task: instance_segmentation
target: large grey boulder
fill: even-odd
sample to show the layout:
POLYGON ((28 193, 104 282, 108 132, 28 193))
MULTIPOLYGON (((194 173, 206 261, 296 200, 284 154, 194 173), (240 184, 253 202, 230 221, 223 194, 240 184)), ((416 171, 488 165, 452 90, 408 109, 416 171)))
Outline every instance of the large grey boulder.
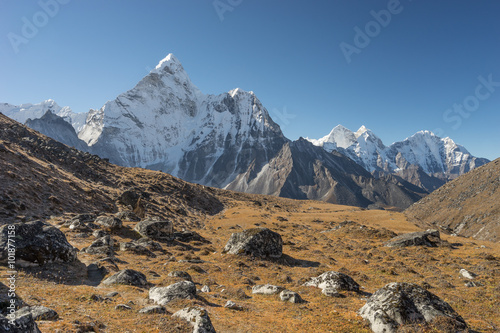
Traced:
POLYGON ((194 283, 190 281, 182 281, 173 284, 166 287, 154 287, 149 290, 149 298, 156 302, 157 304, 161 305, 165 305, 175 299, 193 299, 196 294, 196 287, 194 283))
POLYGON ((266 228, 251 228, 253 229, 248 229, 241 232, 232 234, 223 251, 223 253, 242 255, 246 255, 263 258, 278 258, 282 257, 283 241, 279 234, 266 228))
POLYGON ((120 271, 109 277, 102 282, 104 285, 120 284, 138 286, 144 286, 148 285, 147 279, 145 275, 140 272, 130 269, 127 269, 120 271))
POLYGON ((396 332, 399 326, 405 324, 426 323, 438 317, 446 317, 452 324, 457 331, 466 329, 467 325, 461 316, 456 313, 448 303, 418 285, 410 283, 394 283, 389 284, 378 290, 368 299, 366 304, 359 310, 359 314, 370 322, 373 332, 378 333, 389 333, 396 332))
MULTIPOLYGON (((46 223, 38 221, 11 224, 0 227, 0 263, 5 263, 8 259, 9 240, 8 231, 15 230, 15 238, 16 260, 32 263, 36 263, 40 265, 53 262, 71 262, 76 260, 78 250, 71 245, 67 240, 63 232, 56 228, 46 223)), ((11 245, 13 244, 11 237, 11 245)))
POLYGON ((193 333, 216 333, 216 332, 212 324, 207 311, 203 308, 199 307, 189 307, 178 311, 172 315, 174 316, 183 319, 190 323, 193 327, 193 333))
POLYGON ((316 287, 322 289, 324 294, 328 295, 332 293, 344 290, 345 291, 352 291, 359 292, 359 284, 347 275, 339 272, 331 271, 321 274, 320 276, 312 278, 310 280, 303 284, 303 286, 311 286, 316 287))
POLYGON ((440 234, 438 230, 429 229, 425 231, 419 232, 409 233, 397 236, 389 240, 384 246, 391 247, 400 247, 417 246, 421 246, 436 247, 441 243, 440 234))
POLYGON ((32 313, 25 313, 21 314, 16 312, 6 317, 0 314, 0 332, 13 333, 41 333, 31 314, 32 313), (13 321, 13 326, 12 324, 8 321, 13 321))
POLYGON ((137 223, 134 229, 136 231, 144 237, 147 237, 154 240, 172 240, 174 233, 173 226, 172 222, 156 219, 147 219, 138 223, 137 223))

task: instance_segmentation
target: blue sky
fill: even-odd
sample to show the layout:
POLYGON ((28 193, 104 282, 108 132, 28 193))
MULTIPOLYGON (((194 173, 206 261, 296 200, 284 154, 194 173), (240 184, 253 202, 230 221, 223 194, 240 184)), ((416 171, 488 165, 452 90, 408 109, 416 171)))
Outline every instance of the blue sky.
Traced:
POLYGON ((435 130, 465 146, 475 155, 492 159, 500 157, 500 19, 500 1, 452 1, 408 0, 394 1, 318 0, 314 1, 232 0, 152 0, 146 1, 48 0, 34 1, 0 0, 0 101, 13 104, 36 103, 49 98, 78 112, 101 107, 106 101, 131 88, 169 53, 175 53, 194 82, 203 92, 217 94, 237 87, 254 91, 291 140, 301 136, 315 138, 325 135, 338 123, 355 130, 364 124, 381 137, 385 144, 400 140, 422 129, 435 130), (35 23, 39 25, 36 32, 24 26, 35 23))

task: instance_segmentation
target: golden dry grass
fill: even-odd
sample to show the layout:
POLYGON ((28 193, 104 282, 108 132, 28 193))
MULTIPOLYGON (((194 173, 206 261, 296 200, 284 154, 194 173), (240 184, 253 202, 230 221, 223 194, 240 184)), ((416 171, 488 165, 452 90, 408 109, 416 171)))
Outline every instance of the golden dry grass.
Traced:
MULTIPOLYGON (((197 231, 212 244, 191 243, 186 246, 162 244, 167 253, 151 258, 121 252, 117 253, 119 269, 130 268, 143 272, 154 285, 165 286, 176 280, 167 276, 169 272, 176 270, 188 271, 199 288, 206 283, 213 289, 196 300, 173 301, 167 308, 170 314, 184 307, 196 304, 207 308, 217 332, 370 332, 369 326, 357 314, 368 294, 344 293, 342 298, 330 298, 323 295, 319 289, 300 286, 304 280, 330 270, 343 272, 354 278, 362 287, 363 292, 372 293, 389 282, 410 282, 431 285, 429 290, 448 302, 467 322, 472 329, 483 332, 495 332, 500 328, 499 295, 499 244, 458 237, 442 236, 448 242, 462 244, 451 247, 424 248, 420 247, 387 248, 382 245, 391 236, 389 230, 399 234, 419 230, 400 213, 387 211, 370 211, 352 207, 334 205, 320 202, 298 201, 262 196, 236 194, 225 191, 226 210, 213 217, 199 216, 200 224, 205 226, 197 231), (259 225, 278 232, 283 236, 285 260, 274 262, 220 254, 231 233, 259 225), (281 303, 278 296, 251 295, 251 284, 275 284, 300 293, 306 304, 281 303), (467 288, 458 272, 462 267, 478 274, 483 287, 467 288), (229 299, 244 307, 243 311, 230 310, 222 307, 229 299), (346 225, 337 230, 327 231, 347 220, 359 223, 346 225), (206 262, 196 264, 178 261, 200 258, 206 262)), ((43 332, 75 332, 73 321, 102 323, 107 327, 101 332, 189 332, 189 326, 166 315, 141 315, 136 312, 149 303, 147 289, 128 286, 90 286, 84 284, 84 265, 80 264, 80 277, 74 273, 74 282, 54 281, 21 271, 18 281, 19 295, 30 304, 41 304, 57 310, 61 318, 58 322, 42 322, 38 325, 43 332), (118 291, 120 295, 106 302, 90 301, 90 295, 103 295, 112 291, 118 291), (115 310, 116 304, 132 302, 132 311, 115 310)), ((80 249, 94 239, 77 239, 63 228, 72 244, 80 249)), ((95 262, 97 256, 79 253, 79 260, 85 264, 95 262)), ((122 232, 113 237, 118 241, 131 241, 133 233, 122 232)), ((126 227, 131 229, 135 223, 127 222, 126 227)))

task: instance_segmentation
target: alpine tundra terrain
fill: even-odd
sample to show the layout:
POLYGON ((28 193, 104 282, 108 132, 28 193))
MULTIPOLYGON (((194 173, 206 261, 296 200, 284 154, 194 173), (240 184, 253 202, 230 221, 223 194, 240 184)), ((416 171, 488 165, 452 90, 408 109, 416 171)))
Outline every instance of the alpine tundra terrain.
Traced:
MULTIPOLYGON (((117 166, 94 155, 71 148, 0 114, 0 236, 2 281, 0 332, 389 332, 498 332, 500 328, 500 246, 498 242, 448 235, 451 231, 458 234, 489 216, 479 218, 478 211, 498 213, 499 200, 486 201, 486 197, 497 195, 498 160, 458 178, 408 210, 411 223, 403 213, 391 210, 373 210, 318 201, 305 201, 236 192, 187 183, 164 172, 117 166), (452 207, 464 203, 463 213, 455 212, 450 217, 454 222, 473 214, 461 229, 435 212, 452 207), (8 267, 9 230, 15 230, 16 260, 13 267, 8 267), (10 309, 9 288, 15 288, 15 309, 10 309), (458 203, 447 186, 460 190, 463 195, 458 203), (16 271, 14 285, 6 279, 16 271), (476 191, 464 191, 467 186, 477 186, 476 191)), ((306 155, 301 142, 288 145, 289 149, 306 155)), ((498 240, 498 229, 489 228, 488 239, 498 240)))
POLYGON ((68 107, 60 107, 52 99, 38 104, 24 104, 17 106, 5 103, 0 105, 0 112, 50 137, 68 145, 108 159, 116 165, 160 170, 190 182, 254 194, 265 194, 296 199, 309 199, 362 207, 380 207, 389 206, 404 209, 449 181, 488 162, 487 159, 476 157, 449 138, 440 138, 428 131, 422 131, 402 141, 386 146, 374 133, 363 126, 356 133, 338 125, 326 136, 318 140, 306 139, 288 140, 255 94, 237 88, 219 95, 205 95, 193 84, 181 63, 174 55, 170 54, 134 87, 102 106, 85 114, 75 113, 68 107))

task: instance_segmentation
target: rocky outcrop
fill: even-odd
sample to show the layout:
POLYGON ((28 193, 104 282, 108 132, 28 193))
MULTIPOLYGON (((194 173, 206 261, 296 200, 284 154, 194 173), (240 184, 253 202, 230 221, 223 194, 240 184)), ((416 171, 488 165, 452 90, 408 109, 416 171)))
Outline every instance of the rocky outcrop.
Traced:
POLYGON ((445 317, 453 327, 454 331, 465 330, 468 326, 463 319, 453 310, 449 304, 445 302, 435 295, 415 284, 407 283, 391 283, 376 291, 359 311, 361 316, 369 321, 371 325, 371 329, 376 333, 395 333, 400 325, 420 323, 428 323, 439 317, 445 317))
POLYGON ((194 283, 190 281, 183 281, 172 284, 166 287, 154 287, 149 290, 149 298, 156 302, 157 304, 161 305, 165 305, 175 299, 191 299, 195 297, 196 293, 196 287, 194 283))
POLYGON ((136 224, 134 230, 138 232, 141 236, 150 238, 154 240, 163 241, 168 240, 172 240, 173 238, 174 231, 172 222, 156 219, 147 219, 136 224))
POLYGON ((62 231, 46 223, 38 221, 23 223, 17 223, 0 227, 0 262, 6 262, 8 257, 9 241, 8 231, 15 230, 15 240, 16 258, 17 260, 41 265, 53 262, 71 262, 76 260, 78 250, 71 245, 62 231))
POLYGON ((311 286, 319 288, 328 293, 332 293, 340 291, 350 291, 359 292, 359 284, 353 280, 350 276, 340 272, 331 271, 321 274, 320 276, 312 278, 310 280, 303 284, 303 286, 311 286))
POLYGON ((140 272, 130 269, 127 269, 120 271, 109 277, 102 282, 103 284, 107 285, 120 284, 136 286, 142 287, 148 285, 147 279, 145 275, 140 272))
POLYGON ((235 254, 240 255, 245 255, 263 258, 279 258, 282 256, 283 240, 279 234, 266 228, 251 228, 238 233, 233 233, 223 250, 223 253, 235 254))
POLYGON ((216 332, 212 324, 209 316, 207 311, 203 308, 199 307, 189 307, 178 311, 172 315, 174 316, 183 319, 190 323, 193 327, 193 333, 216 333, 216 332))
POLYGON ((389 240, 384 246, 391 247, 398 247, 417 246, 421 246, 436 247, 441 243, 440 234, 438 230, 429 229, 425 231, 419 232, 410 233, 397 236, 389 240))

